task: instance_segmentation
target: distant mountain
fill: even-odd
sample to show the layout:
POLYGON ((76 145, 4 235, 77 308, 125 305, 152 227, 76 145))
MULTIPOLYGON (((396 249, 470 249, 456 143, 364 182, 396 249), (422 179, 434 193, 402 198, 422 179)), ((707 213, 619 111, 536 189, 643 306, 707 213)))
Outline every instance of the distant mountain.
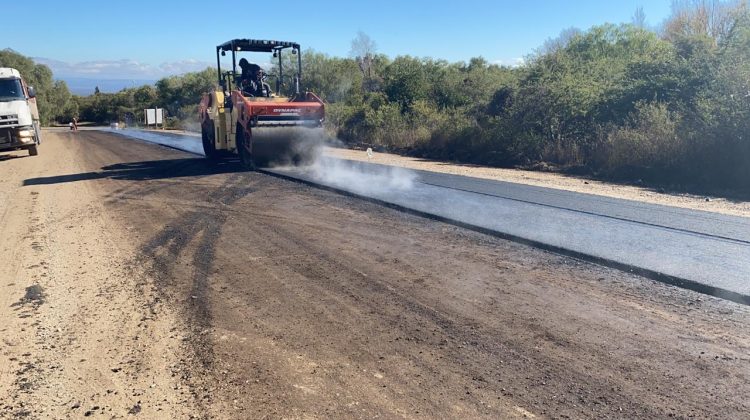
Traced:
POLYGON ((102 93, 115 93, 125 88, 138 87, 144 85, 153 85, 157 80, 141 79, 96 79, 86 78, 62 77, 59 79, 66 82, 71 93, 81 96, 87 96, 93 94, 97 86, 102 93))

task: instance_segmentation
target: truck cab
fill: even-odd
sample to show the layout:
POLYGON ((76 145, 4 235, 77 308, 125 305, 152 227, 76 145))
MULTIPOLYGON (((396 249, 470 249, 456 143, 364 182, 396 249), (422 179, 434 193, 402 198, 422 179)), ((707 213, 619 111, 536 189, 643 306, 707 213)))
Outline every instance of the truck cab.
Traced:
POLYGON ((0 67, 0 151, 27 149, 32 156, 39 154, 37 148, 41 141, 40 132, 39 116, 34 88, 27 85, 20 74, 16 69, 0 67))

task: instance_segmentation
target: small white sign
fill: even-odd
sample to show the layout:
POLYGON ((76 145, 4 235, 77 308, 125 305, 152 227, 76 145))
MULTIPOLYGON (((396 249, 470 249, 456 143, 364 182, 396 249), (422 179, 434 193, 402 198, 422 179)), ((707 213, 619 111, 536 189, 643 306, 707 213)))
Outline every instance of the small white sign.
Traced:
POLYGON ((154 109, 146 109, 145 112, 146 125, 156 124, 156 110, 154 109))
POLYGON ((145 112, 145 117, 146 125, 150 125, 155 124, 153 125, 163 124, 164 116, 164 110, 160 108, 154 109, 148 109, 144 110, 145 112))

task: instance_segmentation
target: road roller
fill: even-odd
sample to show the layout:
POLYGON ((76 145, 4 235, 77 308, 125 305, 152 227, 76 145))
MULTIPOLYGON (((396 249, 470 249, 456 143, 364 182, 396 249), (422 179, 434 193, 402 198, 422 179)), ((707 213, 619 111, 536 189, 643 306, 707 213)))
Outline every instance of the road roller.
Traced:
POLYGON ((207 159, 214 161, 236 156, 248 170, 277 163, 300 163, 309 160, 326 138, 322 126, 325 116, 325 104, 317 95, 302 88, 302 55, 299 43, 281 41, 249 39, 234 39, 216 46, 218 84, 211 91, 204 94, 199 105, 203 149, 207 159), (271 63, 257 64, 243 57, 252 53, 267 53, 271 63), (231 55, 231 69, 222 70, 222 60, 228 61, 227 55, 231 55), (294 68, 286 75, 284 67, 289 65, 294 68), (270 66, 277 67, 269 71, 263 68, 270 66), (274 88, 270 83, 275 79, 274 88))

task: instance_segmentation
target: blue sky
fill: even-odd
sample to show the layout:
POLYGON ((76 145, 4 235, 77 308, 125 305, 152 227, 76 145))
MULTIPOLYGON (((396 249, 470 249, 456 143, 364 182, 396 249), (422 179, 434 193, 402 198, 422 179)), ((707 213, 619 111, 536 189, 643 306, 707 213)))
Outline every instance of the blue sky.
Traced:
POLYGON ((597 24, 629 22, 637 7, 643 6, 649 25, 659 25, 670 12, 670 0, 578 0, 485 1, 481 0, 444 1, 385 1, 361 2, 332 0, 263 2, 263 16, 255 15, 250 1, 147 1, 133 0, 121 2, 91 1, 62 2, 37 0, 33 2, 5 2, 2 15, 22 17, 16 20, 4 19, 0 48, 9 47, 48 65, 62 78, 83 77, 106 79, 150 79, 202 68, 213 63, 216 45, 232 38, 288 39, 330 55, 347 56, 357 31, 363 31, 375 41, 379 52, 392 56, 407 54, 414 56, 440 58, 452 61, 465 61, 472 57, 483 56, 489 61, 510 64, 530 53, 547 39, 570 27, 585 29, 597 24))

